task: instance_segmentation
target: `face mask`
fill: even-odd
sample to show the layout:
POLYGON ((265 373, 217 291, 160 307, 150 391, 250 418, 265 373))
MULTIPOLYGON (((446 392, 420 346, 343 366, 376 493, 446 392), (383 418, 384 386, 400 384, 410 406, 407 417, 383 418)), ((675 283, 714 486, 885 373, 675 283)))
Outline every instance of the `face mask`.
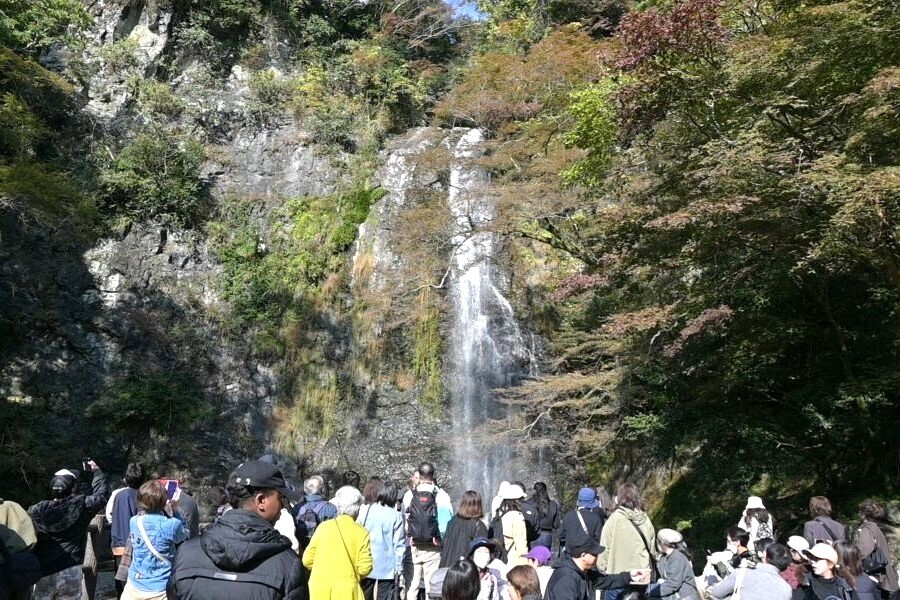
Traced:
POLYGON ((473 556, 472 560, 475 565, 480 569, 486 568, 490 561, 490 553, 480 552, 476 552, 473 556))

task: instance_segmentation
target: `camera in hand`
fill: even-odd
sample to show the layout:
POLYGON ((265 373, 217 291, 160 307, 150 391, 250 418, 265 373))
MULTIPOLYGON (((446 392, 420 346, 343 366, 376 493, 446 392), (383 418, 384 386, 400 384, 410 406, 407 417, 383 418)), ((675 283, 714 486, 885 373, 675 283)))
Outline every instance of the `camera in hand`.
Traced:
POLYGON ((91 464, 90 466, 91 458, 87 457, 83 457, 85 458, 82 458, 82 470, 89 472, 92 471, 91 464))

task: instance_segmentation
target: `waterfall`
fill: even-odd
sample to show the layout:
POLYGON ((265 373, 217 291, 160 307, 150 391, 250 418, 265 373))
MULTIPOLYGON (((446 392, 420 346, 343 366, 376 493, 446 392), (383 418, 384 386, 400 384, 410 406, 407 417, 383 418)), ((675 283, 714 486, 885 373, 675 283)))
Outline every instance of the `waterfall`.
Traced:
POLYGON ((451 315, 447 372, 452 406, 455 462, 463 489, 483 491, 486 504, 493 495, 502 479, 514 479, 510 445, 475 433, 490 419, 508 419, 506 407, 494 401, 492 390, 514 384, 524 376, 533 374, 536 367, 531 339, 523 335, 511 305, 500 288, 503 271, 494 261, 500 240, 491 227, 496 212, 495 201, 488 187, 488 175, 474 162, 482 153, 482 133, 473 129, 466 132, 454 147, 450 178, 449 205, 456 224, 452 245, 455 249, 452 260, 450 285, 451 315))

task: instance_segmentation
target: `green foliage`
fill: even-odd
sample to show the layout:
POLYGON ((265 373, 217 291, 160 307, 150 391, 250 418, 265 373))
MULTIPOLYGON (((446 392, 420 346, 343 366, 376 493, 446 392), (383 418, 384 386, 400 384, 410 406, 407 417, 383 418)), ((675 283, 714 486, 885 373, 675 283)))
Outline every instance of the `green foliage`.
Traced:
POLYGON ((24 209, 40 217, 47 222, 59 219, 73 219, 81 227, 89 227, 95 220, 97 216, 94 205, 89 198, 84 196, 69 176, 40 163, 30 162, 16 162, 8 165, 0 164, 0 196, 11 200, 24 209))
POLYGON ((341 310, 337 297, 346 260, 345 254, 355 240, 358 226, 367 218, 370 205, 383 195, 383 190, 358 185, 343 193, 325 197, 306 197, 287 200, 274 217, 276 222, 268 224, 261 221, 251 200, 230 200, 220 207, 219 219, 207 225, 209 233, 223 270, 222 298, 230 304, 230 324, 244 335, 251 335, 255 352, 260 356, 279 357, 284 365, 281 374, 288 400, 275 416, 278 431, 276 443, 286 452, 301 452, 304 440, 331 435, 336 412, 349 392, 325 359, 329 350, 312 334, 325 316, 341 310))
POLYGON ((132 444, 142 440, 146 441, 148 434, 165 437, 175 436, 190 429, 197 419, 207 416, 209 406, 196 382, 187 370, 169 370, 158 372, 133 372, 123 376, 112 383, 103 398, 90 405, 87 410, 87 417, 97 421, 102 428, 132 444))
POLYGON ((112 160, 100 171, 100 205, 114 214, 121 215, 133 220, 158 219, 180 225, 192 225, 198 223, 206 209, 204 185, 200 178, 200 168, 205 157, 204 149, 200 143, 191 138, 179 139, 170 132, 159 129, 148 129, 138 135, 112 160))
POLYGON ((609 78, 599 83, 572 93, 569 110, 576 125, 566 135, 565 140, 567 144, 588 150, 588 156, 562 174, 563 179, 568 182, 578 182, 595 187, 602 181, 614 153, 618 135, 618 114, 613 102, 613 96, 620 85, 609 78))
POLYGON ((113 71, 122 71, 133 68, 137 66, 137 60, 138 40, 133 37, 126 37, 101 47, 99 55, 105 61, 107 68, 113 71))
POLYGON ((68 43, 78 42, 78 32, 91 24, 92 20, 82 3, 77 0, 0 0, 0 45, 29 53, 35 54, 59 41, 64 41, 68 43))
POLYGON ((249 83, 251 94, 248 109, 258 123, 269 123, 283 112, 290 97, 291 89, 290 83, 286 80, 274 69, 266 69, 252 74, 249 83))
POLYGON ((59 128, 65 125, 74 107, 74 89, 72 85, 57 74, 45 69, 34 60, 24 58, 5 48, 0 48, 0 93, 4 94, 11 93, 26 106, 31 113, 49 125, 59 128))
MULTIPOLYGON (((509 392, 511 398, 548 422, 562 454, 575 452, 589 475, 611 481, 647 478, 649 495, 667 522, 689 521, 692 527, 716 531, 729 518, 736 489, 758 492, 791 505, 813 489, 838 499, 897 491, 890 465, 876 457, 897 456, 900 394, 896 372, 900 342, 900 183, 897 13, 868 2, 775 3, 755 13, 742 3, 687 0, 631 12, 612 40, 585 43, 585 54, 600 59, 585 75, 566 66, 591 62, 560 59, 558 67, 529 80, 549 35, 516 56, 494 52, 483 55, 437 109, 438 118, 487 126, 496 140, 486 163, 493 167, 502 211, 494 225, 567 254, 570 277, 549 269, 540 279, 548 295, 536 310, 553 316, 546 330, 560 362, 558 372, 509 392), (659 478, 662 464, 672 469, 659 478)), ((555 48, 573 36, 559 30, 555 48)))
POLYGON ((308 303, 316 300, 329 275, 338 273, 343 267, 343 254, 355 240, 357 227, 367 217, 369 206, 383 194, 382 190, 357 187, 346 193, 320 198, 305 197, 287 201, 278 214, 279 224, 273 237, 263 240, 261 223, 253 223, 251 202, 245 201, 232 204, 223 211, 223 220, 210 224, 210 231, 219 248, 217 254, 225 269, 223 296, 231 305, 234 319, 242 326, 250 326, 257 322, 276 327, 287 313, 302 314, 308 303))
POLYGON ((421 382, 422 391, 419 400, 434 415, 440 415, 444 391, 442 380, 442 365, 443 345, 440 330, 440 313, 434 291, 427 287, 421 290, 417 299, 413 317, 412 344, 412 371, 416 381, 421 382))
POLYGON ((0 130, 3 134, 0 140, 0 155, 8 157, 15 157, 32 156, 39 141, 45 138, 49 132, 43 121, 33 114, 25 103, 17 96, 12 93, 5 93, 0 100, 0 130))
POLYGON ((184 108, 184 102, 174 94, 170 84, 150 79, 141 81, 138 92, 138 103, 141 110, 150 115, 171 119, 176 119, 182 112, 184 108))
POLYGON ((551 118, 560 118, 568 106, 570 92, 588 83, 595 75, 598 46, 583 32, 571 26, 554 30, 522 56, 501 52, 490 52, 476 58, 475 63, 460 83, 437 105, 435 113, 440 120, 452 123, 473 124, 495 132, 511 122, 527 121, 542 113, 551 118))

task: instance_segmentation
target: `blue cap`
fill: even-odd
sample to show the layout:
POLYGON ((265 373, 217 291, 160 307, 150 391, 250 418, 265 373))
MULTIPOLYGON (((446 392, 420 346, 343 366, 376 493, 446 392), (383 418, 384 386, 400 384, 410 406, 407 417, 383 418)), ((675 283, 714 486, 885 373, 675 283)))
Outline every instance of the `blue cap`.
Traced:
POLYGON ((578 506, 586 508, 597 508, 600 504, 596 492, 593 488, 585 487, 579 490, 577 501, 578 506))

